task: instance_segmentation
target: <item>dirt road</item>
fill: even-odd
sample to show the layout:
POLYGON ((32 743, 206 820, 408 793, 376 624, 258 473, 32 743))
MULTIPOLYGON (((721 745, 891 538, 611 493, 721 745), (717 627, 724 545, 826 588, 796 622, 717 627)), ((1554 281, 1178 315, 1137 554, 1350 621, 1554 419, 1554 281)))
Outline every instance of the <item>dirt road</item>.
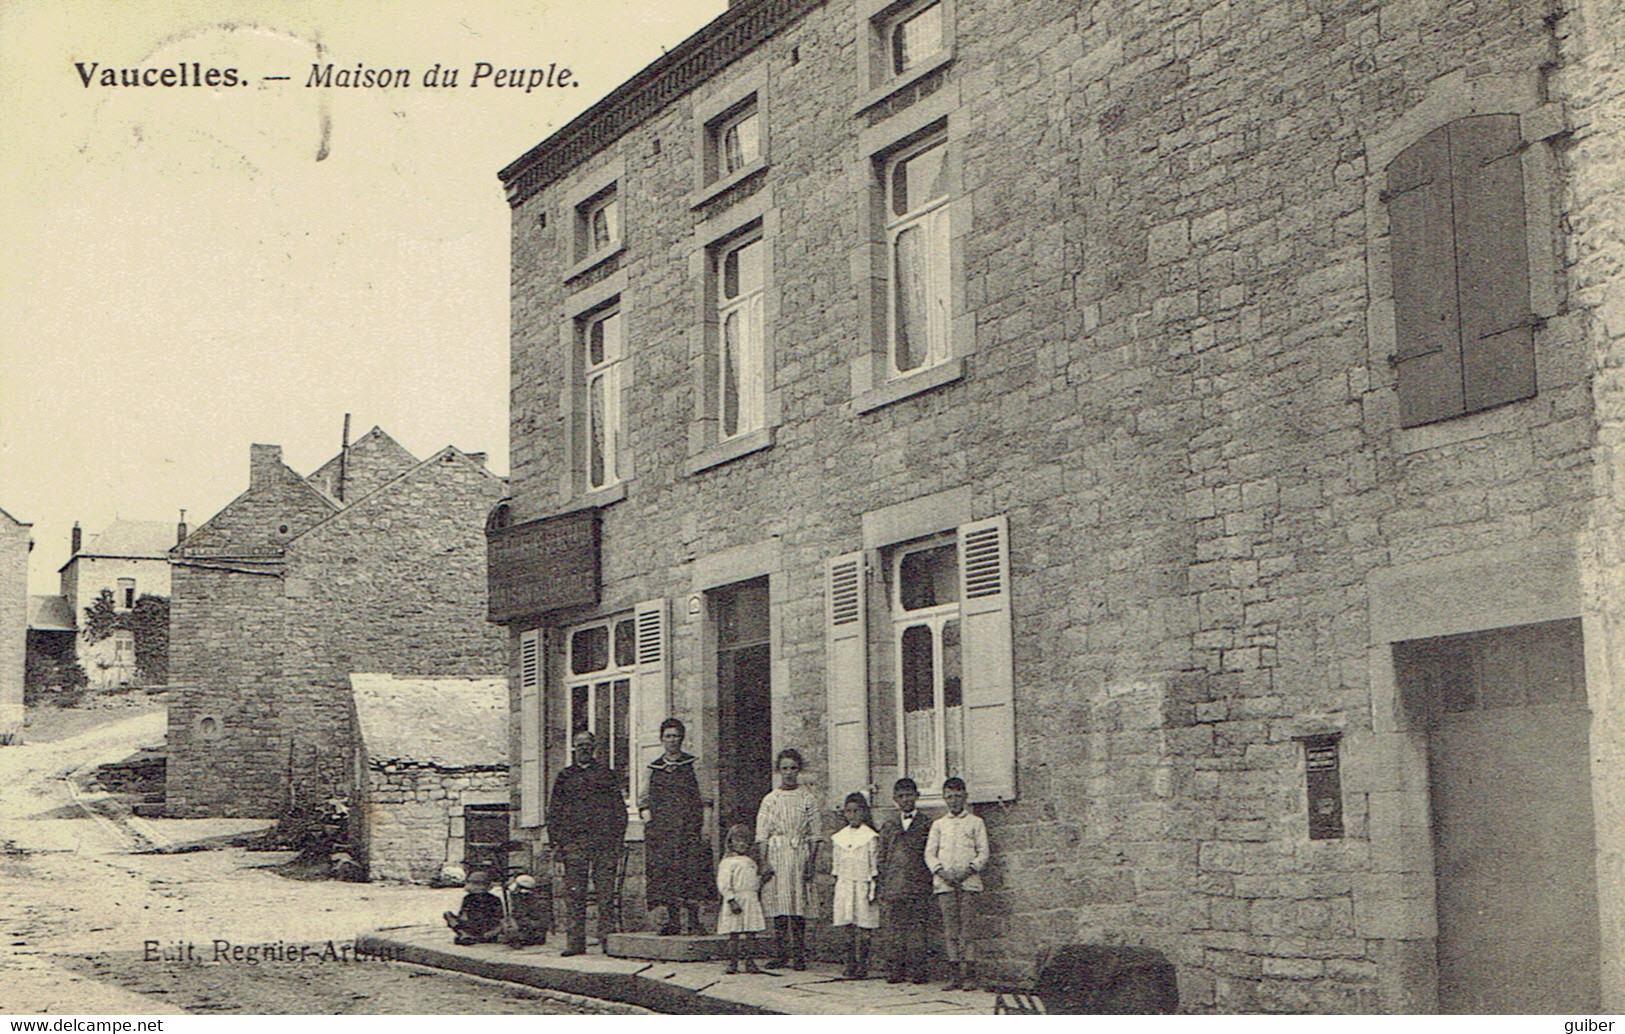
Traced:
POLYGON ((288 1013, 377 1012, 399 1013, 504 1012, 542 1013, 596 1011, 595 1004, 544 997, 536 992, 419 970, 389 962, 346 958, 343 951, 358 931, 431 920, 458 899, 458 892, 403 885, 294 881, 268 870, 289 855, 228 849, 179 854, 134 854, 152 844, 181 843, 264 825, 233 820, 132 820, 106 798, 76 787, 73 775, 163 741, 164 715, 161 710, 125 717, 113 712, 106 723, 52 742, 0 747, 0 985, 5 988, 0 1012, 71 1014, 209 1012, 288 1013), (236 945, 311 945, 298 961, 250 964, 217 951, 217 940, 236 945))

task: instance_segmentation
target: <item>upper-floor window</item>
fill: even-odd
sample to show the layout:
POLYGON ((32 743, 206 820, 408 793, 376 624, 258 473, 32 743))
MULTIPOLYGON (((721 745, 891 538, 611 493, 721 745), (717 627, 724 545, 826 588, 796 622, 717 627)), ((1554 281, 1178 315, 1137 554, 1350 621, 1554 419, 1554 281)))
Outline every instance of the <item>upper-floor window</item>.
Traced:
POLYGON ((717 251, 717 383, 719 438, 727 439, 759 430, 764 422, 763 292, 765 243, 759 233, 747 240, 726 244, 717 251))
POLYGON ((621 244, 621 225, 619 201, 615 186, 611 185, 577 207, 577 260, 583 260, 615 250, 621 244))
POLYGON ((756 161, 760 156, 759 118, 756 104, 753 97, 747 104, 719 121, 713 131, 717 149, 717 174, 722 177, 733 175, 756 161))
POLYGON ((1404 150, 1387 166, 1387 200, 1397 349, 1394 355, 1402 427, 1426 424, 1530 397, 1536 393, 1534 335, 1537 319, 1532 315, 1522 162, 1524 146, 1516 114, 1468 116, 1437 129, 1404 150))
POLYGON ((118 578, 117 605, 123 609, 133 609, 136 598, 136 581, 132 578, 118 578))
POLYGON ((938 53, 944 47, 943 28, 943 9, 940 0, 906 14, 888 27, 892 75, 901 75, 918 66, 924 58, 938 53))
POLYGON ((584 392, 583 464, 586 488, 592 490, 606 487, 619 481, 617 453, 620 444, 622 421, 620 366, 624 358, 624 340, 621 313, 618 303, 612 304, 578 319, 584 392))
POLYGON ((889 157, 885 164, 885 203, 889 280, 888 325, 890 374, 897 377, 950 359, 950 231, 948 215, 947 160, 948 145, 944 136, 938 135, 889 157))

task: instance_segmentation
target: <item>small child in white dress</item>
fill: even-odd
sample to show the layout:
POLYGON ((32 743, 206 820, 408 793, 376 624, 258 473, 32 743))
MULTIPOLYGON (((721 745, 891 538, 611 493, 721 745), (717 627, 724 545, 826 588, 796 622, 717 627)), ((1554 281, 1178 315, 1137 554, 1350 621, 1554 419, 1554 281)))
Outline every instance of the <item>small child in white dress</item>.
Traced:
MULTIPOLYGON (((750 934, 765 931, 766 923, 758 893, 759 885, 757 865, 749 853, 753 843, 753 832, 745 825, 735 825, 729 829, 727 837, 727 853, 718 866, 717 885, 722 902, 716 932, 729 934, 730 952, 727 974, 739 973, 739 961, 746 953, 746 939, 750 934)), ((761 973, 753 957, 745 957, 746 973, 761 973)))
POLYGON ((871 824, 868 802, 863 794, 855 792, 846 797, 842 812, 848 824, 830 837, 833 847, 832 873, 835 877, 833 912, 833 926, 849 928, 846 965, 843 975, 848 979, 867 979, 871 932, 879 926, 879 910, 876 902, 877 890, 879 835, 871 824))

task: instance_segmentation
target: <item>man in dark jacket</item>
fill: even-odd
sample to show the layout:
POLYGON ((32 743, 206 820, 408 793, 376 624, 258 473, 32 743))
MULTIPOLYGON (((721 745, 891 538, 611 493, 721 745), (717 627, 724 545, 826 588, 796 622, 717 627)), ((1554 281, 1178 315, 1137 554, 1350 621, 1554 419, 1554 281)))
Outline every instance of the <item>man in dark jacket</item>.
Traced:
POLYGON ((612 902, 615 874, 623 851, 628 814, 617 773, 597 760, 595 736, 585 730, 573 737, 574 764, 561 770, 555 780, 549 802, 547 821, 550 840, 564 860, 566 891, 569 901, 566 956, 582 954, 586 947, 585 922, 587 886, 590 880, 597 900, 599 937, 604 941, 615 925, 612 902))
POLYGON ((888 951, 888 983, 899 983, 912 976, 914 983, 926 983, 933 916, 933 878, 923 859, 932 820, 917 810, 918 790, 914 780, 904 776, 894 784, 894 798, 900 814, 887 820, 880 831, 878 893, 881 908, 881 929, 888 951))

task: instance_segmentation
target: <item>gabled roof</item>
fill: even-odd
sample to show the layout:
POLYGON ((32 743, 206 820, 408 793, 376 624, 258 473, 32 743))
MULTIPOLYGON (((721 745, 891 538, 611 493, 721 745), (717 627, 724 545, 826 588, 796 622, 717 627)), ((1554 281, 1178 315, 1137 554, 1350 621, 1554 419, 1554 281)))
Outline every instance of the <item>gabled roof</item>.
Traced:
POLYGON ((415 475, 431 474, 451 463, 469 464, 494 482, 505 485, 506 479, 493 473, 481 463, 452 446, 446 446, 420 462, 416 462, 409 468, 363 497, 352 499, 349 505, 327 516, 291 540, 295 542, 319 535, 348 516, 364 513, 381 506, 387 507, 392 492, 398 487, 410 483, 415 475))
POLYGON ((28 599, 28 629, 40 631, 76 631, 74 612, 66 597, 58 595, 30 595, 28 599))
POLYGON ((448 769, 506 767, 508 759, 508 690, 506 677, 398 677, 385 673, 352 673, 350 678, 363 749, 370 760, 382 763, 403 762, 448 769))
POLYGON ((306 478, 308 482, 341 505, 353 502, 371 493, 417 465, 420 461, 379 427, 375 425, 371 430, 350 444, 348 460, 342 451, 306 478), (342 501, 338 499, 338 476, 341 460, 345 460, 345 481, 342 501))
POLYGON ((20 527, 31 527, 32 525, 28 522, 20 521, 2 508, 0 508, 0 515, 9 520, 14 524, 20 527))

